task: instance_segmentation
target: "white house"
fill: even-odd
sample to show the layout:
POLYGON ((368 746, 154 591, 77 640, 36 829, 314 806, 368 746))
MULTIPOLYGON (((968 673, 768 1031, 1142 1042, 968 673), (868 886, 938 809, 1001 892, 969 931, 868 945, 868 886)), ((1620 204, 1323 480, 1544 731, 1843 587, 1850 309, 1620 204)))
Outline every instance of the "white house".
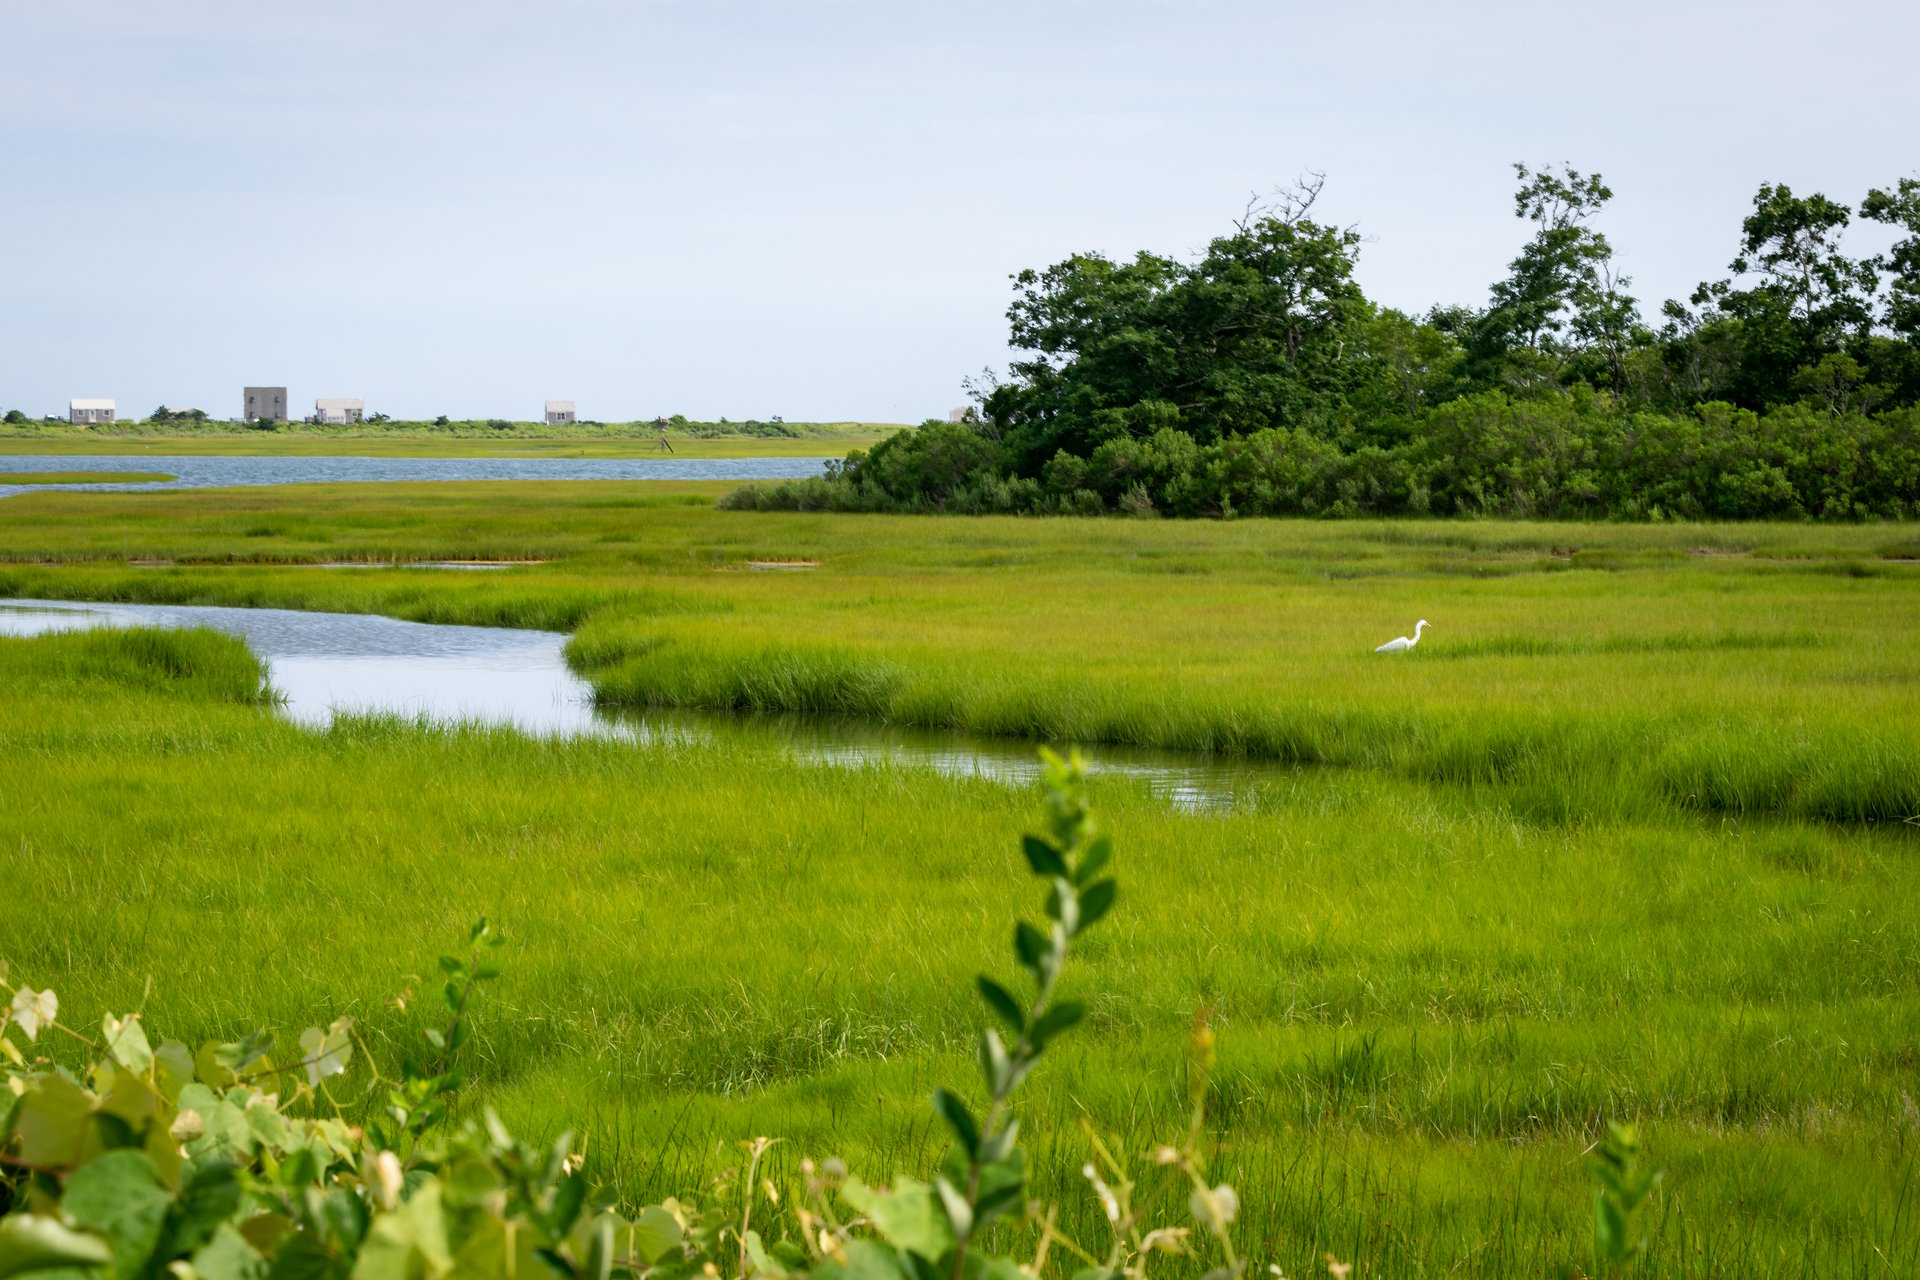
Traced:
POLYGON ((115 401, 111 399, 87 398, 72 398, 70 402, 70 422, 76 425, 87 425, 114 422, 116 409, 115 401))
POLYGON ((545 422, 550 425, 576 422, 575 403, 570 400, 546 400, 545 405, 545 422))
POLYGON ((361 423, 364 418, 364 401, 359 398, 316 398, 315 422, 327 424, 338 424, 361 423))

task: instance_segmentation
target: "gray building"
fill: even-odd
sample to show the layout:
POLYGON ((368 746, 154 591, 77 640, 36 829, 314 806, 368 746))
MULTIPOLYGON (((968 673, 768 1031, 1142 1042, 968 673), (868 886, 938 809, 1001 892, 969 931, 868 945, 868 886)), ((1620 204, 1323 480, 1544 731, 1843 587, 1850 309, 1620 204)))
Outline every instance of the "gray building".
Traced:
POLYGON ((115 401, 111 399, 89 398, 72 398, 70 402, 70 422, 76 425, 89 425, 114 422, 116 409, 115 401))
POLYGON ((316 403, 315 422, 326 424, 342 424, 359 423, 364 420, 364 401, 358 398, 317 398, 316 403))
POLYGON ((287 387, 249 386, 244 389, 244 402, 243 421, 285 421, 287 417, 287 387))
POLYGON ((576 422, 575 403, 570 400, 547 400, 545 404, 545 422, 550 425, 554 424, 571 423, 576 422))

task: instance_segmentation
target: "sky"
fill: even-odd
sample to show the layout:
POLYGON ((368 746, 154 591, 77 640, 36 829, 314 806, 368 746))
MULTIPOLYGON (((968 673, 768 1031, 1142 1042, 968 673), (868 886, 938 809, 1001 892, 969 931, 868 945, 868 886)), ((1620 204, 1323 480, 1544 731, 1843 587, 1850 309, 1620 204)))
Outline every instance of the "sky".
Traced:
MULTIPOLYGON (((1908 0, 1613 3, 1165 2, 883 3, 328 0, 325 4, 151 0, 0 0, 0 406, 63 415, 69 396, 113 396, 126 417, 162 403, 237 417, 243 384, 288 385, 296 412, 318 396, 357 396, 393 417, 537 417, 546 398, 574 399, 581 417, 917 421, 965 403, 962 378, 1005 363, 1010 274, 1079 252, 1195 254, 1259 193, 1315 170, 1327 175, 1318 214, 1367 235, 1358 274, 1369 295, 1388 306, 1479 305, 1527 234, 1511 213, 1514 161, 1602 171, 1616 196, 1600 219, 1647 310, 1725 273, 1756 186, 1770 180, 1851 202, 1920 169, 1920 6, 1908 0)), ((1867 223, 1846 242, 1861 253, 1883 243, 1867 223)))

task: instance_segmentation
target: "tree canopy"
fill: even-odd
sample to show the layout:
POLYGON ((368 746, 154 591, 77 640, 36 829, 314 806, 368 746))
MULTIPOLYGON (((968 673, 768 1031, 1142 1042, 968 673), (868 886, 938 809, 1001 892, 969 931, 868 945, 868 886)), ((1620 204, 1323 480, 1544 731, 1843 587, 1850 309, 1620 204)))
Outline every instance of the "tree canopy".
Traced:
POLYGON ((1354 275, 1363 240, 1357 228, 1318 219, 1319 174, 1252 205, 1192 262, 1144 251, 1123 262, 1090 252, 1013 276, 1008 377, 984 379, 968 422, 930 424, 851 457, 824 482, 751 492, 739 505, 820 505, 845 509, 1082 511, 1157 510, 1216 515, 1250 511, 1514 510, 1615 516, 1670 512, 1828 516, 1920 513, 1920 481, 1909 458, 1920 397, 1920 178, 1869 191, 1857 209, 1819 192, 1800 196, 1785 182, 1759 185, 1725 276, 1661 306, 1659 329, 1645 321, 1600 223, 1614 192, 1599 172, 1519 164, 1512 211, 1530 231, 1482 307, 1444 306, 1413 316, 1369 301, 1354 275), (1905 233, 1886 254, 1850 257, 1843 240, 1857 215, 1905 233), (1692 478, 1645 475, 1643 441, 1694 441, 1662 455, 1692 478), (1848 459, 1842 497, 1804 461, 1838 448, 1848 459), (1466 442, 1460 423, 1496 423, 1509 424, 1466 442))

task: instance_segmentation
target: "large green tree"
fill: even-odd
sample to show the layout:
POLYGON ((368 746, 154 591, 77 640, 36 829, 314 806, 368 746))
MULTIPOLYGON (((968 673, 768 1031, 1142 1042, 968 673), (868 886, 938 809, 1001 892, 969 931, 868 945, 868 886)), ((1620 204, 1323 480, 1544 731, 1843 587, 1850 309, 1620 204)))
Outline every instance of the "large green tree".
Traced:
POLYGON ((1684 369, 1710 365, 1714 372, 1691 391, 1693 400, 1725 399, 1754 409, 1806 399, 1812 386, 1848 374, 1849 348, 1858 348, 1870 338, 1878 276, 1874 261, 1848 257, 1840 248, 1853 211, 1821 193, 1798 197, 1786 184, 1763 183, 1755 194, 1752 210, 1743 221, 1740 248, 1729 270, 1754 282, 1744 287, 1732 278, 1700 285, 1691 297, 1692 309, 1669 303, 1669 324, 1664 334, 1668 367, 1684 369))
POLYGON ((1515 216, 1534 224, 1534 233, 1491 292, 1490 306, 1467 325, 1468 372, 1477 385, 1536 393, 1554 388, 1572 376, 1600 382, 1624 391, 1629 348, 1640 328, 1636 300, 1626 292, 1632 281, 1616 270, 1611 243, 1589 224, 1614 194, 1599 173, 1583 174, 1569 166, 1534 169, 1516 163, 1515 216))
POLYGON ((1034 476, 1060 450, 1083 458, 1107 440, 1175 428, 1204 442, 1274 426, 1301 427, 1331 435, 1348 415, 1347 394, 1364 371, 1355 329, 1373 314, 1353 276, 1361 238, 1355 230, 1318 222, 1309 216, 1320 189, 1318 178, 1248 210, 1230 234, 1214 239, 1199 262, 1184 263, 1144 252, 1125 264, 1089 253, 1015 276, 1016 298, 1008 313, 1013 346, 1030 354, 1012 364, 1012 378, 985 397, 986 418, 1003 441, 1015 473, 1034 476))

